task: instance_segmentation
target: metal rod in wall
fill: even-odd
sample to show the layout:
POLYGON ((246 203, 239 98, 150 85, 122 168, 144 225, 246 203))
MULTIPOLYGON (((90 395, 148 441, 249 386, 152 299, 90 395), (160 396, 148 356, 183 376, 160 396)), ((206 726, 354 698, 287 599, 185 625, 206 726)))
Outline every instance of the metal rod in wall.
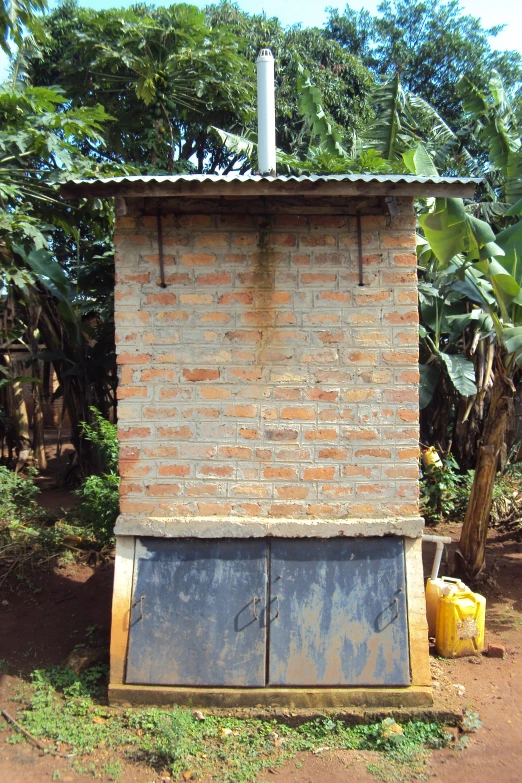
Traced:
POLYGON ((361 220, 361 216, 359 211, 357 211, 357 229, 358 251, 359 278, 359 286, 364 286, 363 267, 363 258, 362 235, 361 220))
POLYGON ((163 240, 162 225, 162 220, 161 211, 158 207, 157 214, 157 222, 158 244, 159 265, 160 275, 160 284, 159 284, 161 288, 166 288, 164 268, 163 240))

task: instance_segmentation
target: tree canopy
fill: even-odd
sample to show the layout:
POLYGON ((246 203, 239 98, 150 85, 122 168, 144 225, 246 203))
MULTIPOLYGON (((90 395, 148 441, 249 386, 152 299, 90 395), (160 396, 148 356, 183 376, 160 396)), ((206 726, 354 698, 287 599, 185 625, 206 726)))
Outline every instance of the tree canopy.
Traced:
POLYGON ((278 20, 244 13, 226 1, 203 12, 193 6, 181 4, 166 8, 138 5, 126 10, 97 11, 80 7, 74 0, 66 0, 43 20, 47 39, 37 56, 29 59, 29 78, 38 86, 59 84, 76 106, 101 104, 118 121, 107 129, 105 146, 93 145, 89 153, 96 158, 128 163, 144 171, 195 170, 199 172, 230 171, 237 163, 235 156, 227 153, 218 135, 211 130, 214 125, 232 132, 255 132, 255 60, 260 47, 272 46, 277 64, 277 115, 278 145, 288 151, 299 144, 301 125, 296 88, 297 60, 302 59, 323 91, 326 106, 337 122, 356 131, 369 117, 368 91, 373 81, 369 72, 352 54, 317 28, 284 30, 278 20))
POLYGON ((454 86, 463 73, 481 90, 487 87, 492 69, 498 71, 506 88, 518 102, 522 101, 522 54, 517 51, 497 51, 490 43, 503 27, 485 29, 479 18, 463 13, 459 0, 424 2, 417 0, 382 0, 375 16, 366 10, 356 11, 348 4, 343 13, 331 8, 326 28, 329 35, 358 57, 379 78, 398 75, 404 88, 426 100, 436 108, 449 124, 459 127, 463 120, 462 107, 454 86))

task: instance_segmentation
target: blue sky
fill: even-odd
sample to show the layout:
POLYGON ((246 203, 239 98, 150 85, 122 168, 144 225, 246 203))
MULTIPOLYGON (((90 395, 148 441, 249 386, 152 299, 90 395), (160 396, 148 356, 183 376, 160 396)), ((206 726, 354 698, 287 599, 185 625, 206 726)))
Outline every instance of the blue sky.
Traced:
MULTIPOLYGON (((460 0, 464 12, 481 18, 484 27, 488 28, 505 23, 507 28, 494 39, 494 47, 500 49, 514 49, 522 51, 522 2, 515 0, 460 0)), ((277 16, 284 25, 300 23, 304 26, 322 26, 327 18, 326 7, 329 6, 343 10, 347 1, 337 2, 330 0, 275 0, 239 0, 239 4, 242 9, 251 13, 258 13, 265 11, 268 16, 277 16)), ((113 2, 109 0, 81 0, 80 5, 100 9, 129 6, 137 0, 122 0, 113 2)), ((365 8, 375 13, 380 0, 351 0, 350 5, 355 9, 365 8)), ((0 79, 5 70, 6 60, 3 54, 0 58, 0 79)), ((209 4, 209 0, 191 0, 196 6, 203 7, 209 4)), ((168 5, 170 0, 164 0, 159 4, 168 5)), ((152 0, 147 0, 152 4, 157 4, 152 0)))

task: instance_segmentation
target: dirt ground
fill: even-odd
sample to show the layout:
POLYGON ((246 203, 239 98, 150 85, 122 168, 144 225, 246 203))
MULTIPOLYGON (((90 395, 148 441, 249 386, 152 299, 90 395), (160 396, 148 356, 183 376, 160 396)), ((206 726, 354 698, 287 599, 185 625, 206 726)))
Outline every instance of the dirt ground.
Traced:
MULTIPOLYGON (((488 578, 480 590, 487 596, 487 643, 499 643, 507 649, 504 659, 485 657, 449 661, 432 658, 436 690, 456 694, 462 708, 479 713, 482 726, 478 733, 467 735, 467 748, 461 745, 432 752, 428 774, 439 783, 521 783, 522 772, 522 544, 494 530, 491 534, 488 549, 488 578)), ((0 597, 0 663, 7 660, 23 678, 36 668, 62 663, 78 642, 108 646, 113 565, 111 561, 96 565, 70 564, 44 571, 27 572, 3 585, 0 597)), ((318 755, 302 754, 285 766, 263 774, 262 780, 277 779, 278 783, 314 783, 325 780, 340 783, 375 781, 366 768, 374 754, 357 751, 325 752, 318 755)), ((3 744, 7 733, 1 732, 0 741, 0 781, 12 783, 42 783, 53 780, 78 782, 92 779, 92 775, 75 772, 68 760, 48 756, 27 743, 3 744)), ((17 697, 21 678, 3 674, 0 678, 0 707, 15 715, 19 706, 17 697)), ((119 780, 131 783, 160 783, 165 778, 143 765, 125 763, 119 780)), ((70 505, 71 497, 67 490, 55 490, 42 495, 42 505, 70 505)), ((437 531, 458 540, 459 526, 453 525, 437 531)), ((426 544, 426 570, 429 574, 433 549, 426 544)))

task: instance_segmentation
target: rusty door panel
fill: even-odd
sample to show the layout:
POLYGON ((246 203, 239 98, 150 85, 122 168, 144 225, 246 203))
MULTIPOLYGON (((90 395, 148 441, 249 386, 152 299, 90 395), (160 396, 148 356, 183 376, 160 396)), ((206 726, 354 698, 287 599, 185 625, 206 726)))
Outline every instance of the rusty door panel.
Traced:
POLYGON ((136 545, 135 574, 127 664, 126 682, 132 684, 216 686, 265 686, 266 664, 266 626, 265 619, 267 575, 267 545, 264 539, 216 540, 140 538, 136 545))
POLYGON ((403 539, 396 537, 350 539, 274 539, 271 544, 269 656, 269 685, 305 685, 408 685, 410 681, 405 572, 403 539))

